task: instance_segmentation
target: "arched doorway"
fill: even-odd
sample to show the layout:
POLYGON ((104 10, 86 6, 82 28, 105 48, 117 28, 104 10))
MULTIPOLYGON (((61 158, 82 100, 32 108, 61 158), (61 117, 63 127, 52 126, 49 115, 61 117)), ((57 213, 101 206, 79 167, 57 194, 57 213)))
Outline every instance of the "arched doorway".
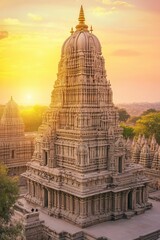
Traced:
POLYGON ((128 195, 128 210, 132 210, 132 192, 129 192, 128 195))

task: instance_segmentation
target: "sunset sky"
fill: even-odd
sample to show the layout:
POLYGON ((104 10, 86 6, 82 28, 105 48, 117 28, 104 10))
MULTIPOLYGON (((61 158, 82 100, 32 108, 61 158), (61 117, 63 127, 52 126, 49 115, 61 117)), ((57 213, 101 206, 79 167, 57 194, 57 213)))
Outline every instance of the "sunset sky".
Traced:
POLYGON ((99 39, 101 43, 103 56, 105 57, 107 73, 113 89, 115 103, 134 102, 156 102, 160 101, 160 0, 125 0, 123 1, 113 0, 28 0, 0 0, 0 104, 6 103, 12 95, 18 104, 50 104, 50 96, 56 77, 60 55, 61 47, 66 38, 70 35, 70 28, 77 25, 80 6, 82 3, 85 11, 86 24, 93 27, 93 32, 99 39))

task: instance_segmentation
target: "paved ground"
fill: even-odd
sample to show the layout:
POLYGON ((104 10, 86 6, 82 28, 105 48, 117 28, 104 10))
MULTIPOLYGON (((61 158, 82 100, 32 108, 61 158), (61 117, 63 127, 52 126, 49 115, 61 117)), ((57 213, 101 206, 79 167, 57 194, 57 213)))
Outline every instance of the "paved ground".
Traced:
MULTIPOLYGON (((147 211, 143 214, 136 216, 135 216, 128 220, 127 219, 123 219, 115 221, 110 221, 85 228, 83 231, 97 237, 103 236, 107 237, 112 240, 132 240, 140 236, 142 236, 160 229, 160 202, 158 201, 151 200, 149 201, 153 203, 153 207, 152 209, 147 211)), ((45 221, 45 225, 49 226, 49 227, 57 232, 66 231, 73 234, 77 232, 82 231, 82 229, 76 226, 62 220, 51 217, 39 209, 40 215, 40 219, 45 221)), ((28 210, 30 210, 34 206, 29 204, 23 199, 23 203, 28 210)))
POLYGON ((149 196, 150 198, 155 200, 160 201, 160 190, 153 192, 149 194, 149 196))

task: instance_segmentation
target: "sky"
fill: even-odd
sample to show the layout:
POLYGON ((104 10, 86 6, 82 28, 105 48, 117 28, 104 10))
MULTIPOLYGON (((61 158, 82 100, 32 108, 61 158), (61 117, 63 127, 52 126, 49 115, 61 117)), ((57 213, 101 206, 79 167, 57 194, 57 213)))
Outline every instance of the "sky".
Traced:
POLYGON ((70 28, 77 26, 80 6, 83 5, 87 26, 93 26, 93 32, 100 40, 102 47, 102 53, 105 59, 107 74, 112 86, 115 103, 148 102, 160 102, 160 0, 74 0, 0 0, 0 104, 5 104, 12 95, 19 105, 40 104, 48 105, 50 102, 50 97, 57 75, 62 45, 65 40, 70 34, 70 28))

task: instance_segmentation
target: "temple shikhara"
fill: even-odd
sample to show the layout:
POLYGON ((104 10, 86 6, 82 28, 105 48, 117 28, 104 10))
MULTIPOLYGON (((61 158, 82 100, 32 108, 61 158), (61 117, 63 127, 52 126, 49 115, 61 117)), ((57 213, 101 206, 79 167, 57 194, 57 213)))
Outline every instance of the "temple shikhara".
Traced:
MULTIPOLYGON (((7 166, 9 171, 9 175, 14 176, 18 176, 25 171, 26 171, 26 165, 28 161, 30 161, 31 158, 33 154, 34 148, 34 134, 25 134, 25 128, 24 123, 20 115, 19 109, 18 106, 11 96, 10 100, 6 105, 3 114, 0 120, 0 162, 2 162, 7 166)), ((20 179, 20 184, 24 184, 23 178, 20 179)))
POLYGON ((27 185, 28 191, 26 198, 29 202, 34 203, 47 211, 49 215, 69 221, 81 227, 86 227, 104 221, 118 219, 124 217, 129 218, 135 214, 143 213, 147 209, 151 208, 151 204, 148 201, 148 180, 144 174, 144 170, 142 166, 131 161, 131 142, 123 139, 122 135, 122 131, 119 125, 117 108, 113 105, 111 84, 107 79, 104 59, 102 53, 101 45, 97 37, 92 33, 93 29, 89 30, 85 22, 83 9, 81 6, 79 17, 79 22, 75 30, 71 29, 71 35, 64 43, 62 47, 61 56, 58 68, 58 73, 52 93, 50 106, 44 115, 42 124, 39 128, 35 143, 35 150, 32 159, 27 165, 27 170, 23 175, 27 180, 27 185))

